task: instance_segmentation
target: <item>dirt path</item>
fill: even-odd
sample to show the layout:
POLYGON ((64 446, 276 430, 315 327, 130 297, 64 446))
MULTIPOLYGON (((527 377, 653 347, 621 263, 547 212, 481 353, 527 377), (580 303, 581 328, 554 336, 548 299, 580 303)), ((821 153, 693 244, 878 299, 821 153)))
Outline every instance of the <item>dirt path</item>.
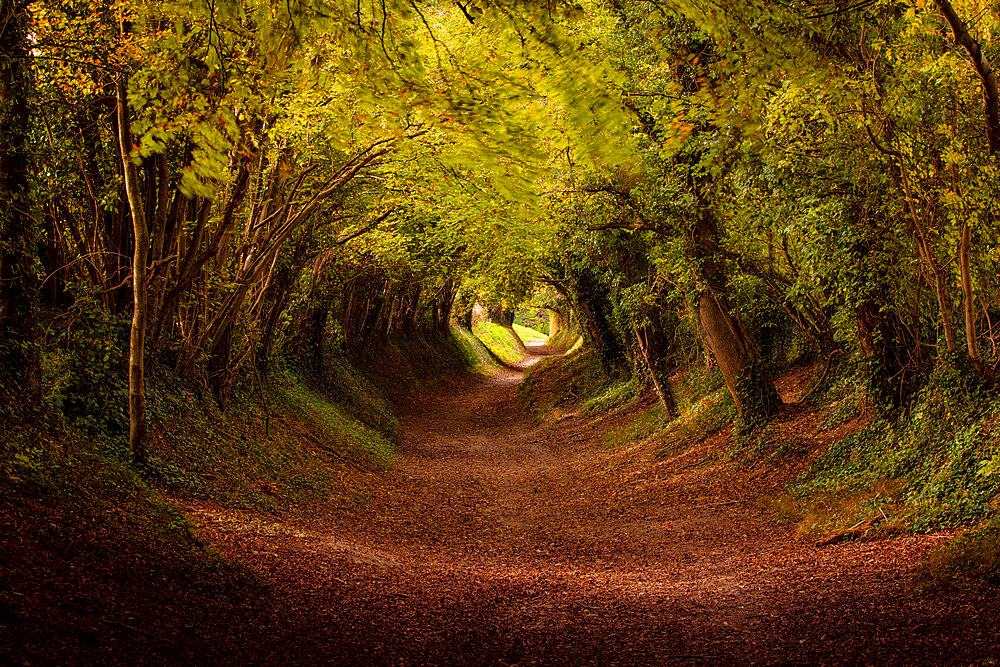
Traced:
POLYGON ((574 416, 537 426, 520 409, 516 395, 521 373, 508 371, 493 379, 467 378, 423 399, 404 415, 405 436, 397 469, 380 477, 351 504, 276 521, 194 504, 187 508, 224 551, 253 562, 267 573, 274 594, 240 632, 245 642, 238 652, 256 661, 421 664, 907 663, 970 663, 1000 656, 996 641, 1000 624, 997 603, 962 597, 913 595, 910 575, 915 561, 947 536, 924 536, 815 548, 796 539, 739 493, 718 497, 710 470, 682 458, 637 472, 624 454, 607 450, 586 420, 574 416))

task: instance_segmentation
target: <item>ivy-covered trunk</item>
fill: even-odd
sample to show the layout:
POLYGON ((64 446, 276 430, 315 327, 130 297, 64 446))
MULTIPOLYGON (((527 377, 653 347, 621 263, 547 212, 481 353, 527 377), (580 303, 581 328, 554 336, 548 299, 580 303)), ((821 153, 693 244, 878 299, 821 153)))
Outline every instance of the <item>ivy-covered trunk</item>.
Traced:
POLYGON ((893 306, 886 298, 887 289, 884 285, 869 292, 855 305, 856 328, 861 355, 861 365, 862 375, 869 391, 880 403, 899 408, 919 385, 916 379, 918 369, 923 365, 919 357, 919 344, 911 339, 908 329, 893 306))
POLYGON ((40 399, 41 383, 36 315, 37 281, 32 268, 34 225, 29 210, 29 182, 27 137, 29 117, 28 97, 32 87, 30 62, 27 46, 28 2, 21 0, 1 0, 0 5, 0 201, 0 330, 0 368, 19 384, 28 402, 34 404, 40 399))
POLYGON ((610 319, 611 309, 610 298, 605 287, 599 283, 588 270, 577 270, 570 275, 572 286, 571 293, 575 308, 586 342, 596 353, 604 371, 609 374, 615 374, 621 370, 626 358, 624 347, 610 319))
POLYGON ((919 332, 920 294, 912 294, 912 302, 908 305, 898 303, 893 297, 893 280, 891 268, 882 260, 894 252, 890 228, 883 220, 870 217, 868 212, 856 204, 850 208, 845 216, 846 226, 851 229, 854 237, 849 258, 852 273, 858 276, 854 291, 854 317, 860 355, 860 368, 869 394, 882 404, 899 407, 919 385, 917 379, 918 371, 924 364, 921 341, 913 333, 919 332), (913 326, 907 326, 904 317, 908 317, 913 326))

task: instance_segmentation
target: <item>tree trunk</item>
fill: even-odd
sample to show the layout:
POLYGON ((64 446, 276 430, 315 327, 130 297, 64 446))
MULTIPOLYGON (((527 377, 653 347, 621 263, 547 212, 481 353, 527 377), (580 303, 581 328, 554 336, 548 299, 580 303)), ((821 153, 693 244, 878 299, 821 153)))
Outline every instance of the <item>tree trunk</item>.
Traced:
POLYGON ((0 0, 0 208, 0 332, 0 367, 24 392, 23 398, 30 404, 38 404, 41 396, 41 377, 38 344, 38 329, 36 317, 38 296, 37 279, 33 270, 34 225, 29 210, 29 172, 27 146, 29 115, 29 98, 32 86, 31 69, 27 44, 28 2, 21 0, 0 0))
POLYGON ((438 314, 438 319, 436 325, 438 335, 446 335, 449 331, 451 316, 456 299, 456 288, 454 279, 449 277, 442 289, 438 314))
POLYGON ((612 375, 619 372, 625 359, 623 346, 609 318, 611 308, 608 294, 587 270, 575 271, 571 276, 573 304, 581 325, 586 342, 593 348, 605 373, 612 375))
MULTIPOLYGON (((857 238, 850 252, 853 267, 870 287, 857 296, 855 307, 856 330, 863 359, 861 364, 868 390, 884 402, 899 408, 915 386, 907 375, 907 368, 918 371, 920 340, 915 340, 902 321, 897 306, 890 300, 891 278, 887 273, 888 267, 883 263, 873 261, 873 257, 882 257, 888 252, 885 236, 889 227, 881 220, 870 220, 866 211, 854 209, 845 214, 845 224, 855 230, 850 234, 857 238)), ((913 309, 919 311, 917 300, 920 295, 914 295, 913 309)))
POLYGON ((693 230, 689 251, 704 284, 698 300, 698 317, 708 345, 720 369, 742 419, 749 423, 765 421, 775 414, 782 404, 769 373, 755 343, 748 334, 739 316, 728 302, 726 269, 718 244, 718 227, 710 211, 702 210, 693 230))
POLYGON ((959 349, 954 329, 954 309, 950 294, 944 269, 935 261, 931 266, 934 282, 934 287, 939 307, 945 340, 946 349, 950 354, 959 349))
POLYGON ((991 371, 982 360, 978 348, 978 330, 977 323, 978 315, 975 309, 975 296, 973 290, 971 275, 971 227, 968 221, 964 221, 961 230, 959 253, 961 281, 963 296, 963 316, 965 323, 966 345, 967 353, 971 363, 981 378, 989 382, 993 380, 991 371))
POLYGON ((1000 87, 989 62, 982 52, 980 44, 971 36, 964 21, 959 17, 948 0, 934 0, 935 4, 951 28, 956 45, 962 46, 966 51, 980 79, 984 100, 985 124, 989 153, 994 156, 1000 149, 1000 87))
POLYGON ((278 319, 283 308, 288 282, 286 275, 288 273, 287 269, 281 269, 275 280, 268 289, 273 293, 269 307, 264 310, 264 324, 255 355, 257 370, 260 375, 266 375, 269 370, 270 357, 278 319))
MULTIPOLYGON (((980 44, 971 36, 965 23, 957 14, 948 0, 935 0, 935 4, 951 28, 955 43, 965 49, 979 77, 983 92, 985 125, 989 155, 994 156, 1000 151, 1000 86, 989 62, 983 53, 980 44)), ((971 232, 969 224, 966 220, 962 225, 960 249, 961 276, 964 302, 963 306, 966 331, 966 346, 971 362, 980 376, 992 382, 992 374, 980 358, 978 349, 974 300, 971 281, 970 258, 970 240, 971 232)))
POLYGON ((211 388, 217 403, 221 409, 225 410, 232 392, 233 378, 232 357, 233 327, 231 323, 221 334, 219 342, 212 351, 209 361, 209 376, 211 388))
POLYGON ((669 385, 664 386, 659 377, 653 360, 651 359, 647 344, 637 325, 633 324, 633 329, 638 345, 651 379, 653 385, 663 408, 669 419, 674 420, 678 415, 678 409, 672 392, 669 385))
POLYGON ((132 267, 133 277, 133 314, 130 337, 129 358, 129 440, 135 459, 141 463, 146 461, 145 437, 146 433, 144 381, 144 353, 147 306, 146 267, 149 242, 145 212, 137 180, 137 167, 128 157, 133 144, 130 131, 126 83, 123 76, 117 81, 117 107, 120 153, 124 173, 125 189, 132 217, 134 237, 134 250, 132 267))

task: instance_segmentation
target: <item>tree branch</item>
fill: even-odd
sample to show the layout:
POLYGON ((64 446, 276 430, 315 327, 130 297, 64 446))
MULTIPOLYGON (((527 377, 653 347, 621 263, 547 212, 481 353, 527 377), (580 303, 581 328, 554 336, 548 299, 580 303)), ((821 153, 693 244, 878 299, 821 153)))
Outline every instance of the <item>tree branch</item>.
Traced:
POLYGON ((958 16, 949 0, 933 0, 952 30, 955 44, 964 48, 977 72, 982 85, 985 105, 986 131, 990 156, 995 155, 1000 148, 1000 92, 996 77, 978 42, 972 38, 964 21, 958 16))
POLYGON ((333 242, 337 245, 342 245, 374 229, 378 225, 389 217, 393 213, 394 209, 390 209, 378 217, 369 224, 357 231, 338 238, 333 242))

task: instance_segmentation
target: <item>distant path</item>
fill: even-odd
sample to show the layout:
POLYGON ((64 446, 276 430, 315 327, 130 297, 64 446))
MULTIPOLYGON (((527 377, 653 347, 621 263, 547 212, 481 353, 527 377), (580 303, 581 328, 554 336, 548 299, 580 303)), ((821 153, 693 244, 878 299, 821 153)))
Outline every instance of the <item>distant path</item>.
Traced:
POLYGON ((709 469, 685 458, 640 467, 624 452, 607 450, 587 420, 572 415, 554 424, 535 425, 519 406, 516 389, 522 373, 505 369, 493 378, 465 378, 413 403, 402 417, 405 434, 398 467, 391 472, 361 474, 344 485, 361 485, 360 493, 281 521, 205 507, 193 511, 223 550, 259 565, 274 585, 271 606, 244 631, 247 652, 259 661, 421 664, 545 664, 872 663, 980 662, 997 655, 998 611, 966 598, 917 597, 908 593, 912 565, 945 536, 924 536, 814 548, 744 500, 736 500, 709 469))

